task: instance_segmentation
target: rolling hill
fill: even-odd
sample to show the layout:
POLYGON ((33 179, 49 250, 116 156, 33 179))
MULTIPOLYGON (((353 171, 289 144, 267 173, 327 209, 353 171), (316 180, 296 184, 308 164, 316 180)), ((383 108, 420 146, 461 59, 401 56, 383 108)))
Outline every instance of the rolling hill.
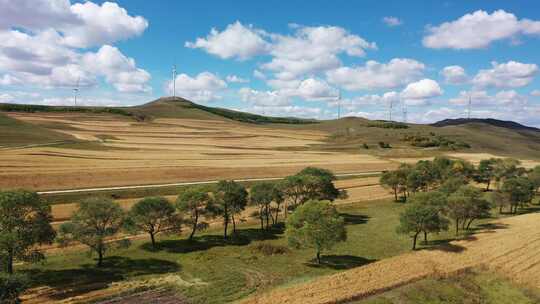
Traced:
MULTIPOLYGON (((323 150, 346 151, 374 154, 391 157, 404 157, 436 155, 438 151, 449 151, 486 152, 506 156, 524 157, 538 159, 540 148, 540 129, 522 125, 515 122, 490 119, 448 119, 429 125, 411 124, 383 121, 374 121, 363 118, 349 117, 333 120, 313 120, 288 117, 272 117, 201 105, 182 98, 164 97, 139 106, 127 107, 82 107, 0 104, 0 112, 47 113, 73 113, 93 115, 118 115, 129 120, 149 123, 160 118, 208 120, 238 122, 246 124, 263 125, 278 130, 283 129, 314 130, 329 134, 325 143, 314 148, 323 150), (379 149, 381 143, 388 144, 391 149, 379 149)), ((0 136, 0 145, 16 144, 30 144, 62 140, 69 136, 43 125, 37 126, 4 116, 1 128, 9 131, 0 136)))

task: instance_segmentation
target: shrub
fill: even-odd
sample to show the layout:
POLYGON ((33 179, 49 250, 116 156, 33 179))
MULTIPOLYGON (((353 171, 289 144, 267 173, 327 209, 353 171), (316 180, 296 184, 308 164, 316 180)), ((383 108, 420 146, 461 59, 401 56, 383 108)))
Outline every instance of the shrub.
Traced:
POLYGON ((270 243, 265 242, 261 242, 256 244, 255 244, 252 249, 253 253, 254 252, 260 253, 266 256, 279 255, 288 254, 290 251, 287 247, 279 245, 274 245, 270 243))
POLYGON ((0 303, 11 304, 20 303, 19 296, 29 285, 28 279, 25 275, 17 274, 11 274, 0 273, 0 303))

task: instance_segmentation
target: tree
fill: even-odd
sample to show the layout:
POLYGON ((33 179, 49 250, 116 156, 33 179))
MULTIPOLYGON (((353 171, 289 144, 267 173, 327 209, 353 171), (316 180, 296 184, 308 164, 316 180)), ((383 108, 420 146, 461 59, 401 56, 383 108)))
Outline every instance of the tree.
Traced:
POLYGON ((250 190, 250 203, 255 206, 258 206, 259 210, 259 215, 261 227, 263 231, 265 222, 266 222, 266 229, 269 229, 269 220, 271 216, 271 210, 270 206, 274 198, 274 184, 267 182, 258 182, 253 185, 250 190))
POLYGON ((70 221, 61 225, 59 229, 59 236, 58 241, 63 247, 74 241, 79 242, 89 247, 91 251, 96 253, 98 257, 97 267, 102 266, 103 258, 108 249, 115 245, 122 245, 126 242, 108 242, 108 239, 118 233, 123 225, 125 214, 118 203, 106 198, 90 198, 79 203, 78 210, 74 212, 70 221))
POLYGON ((538 192, 540 188, 540 165, 539 165, 535 167, 526 175, 533 184, 535 189, 535 192, 538 192))
POLYGON ((286 235, 290 246, 297 248, 315 248, 317 263, 321 262, 321 254, 322 250, 329 250, 337 243, 346 240, 346 232, 344 219, 338 213, 334 206, 328 201, 323 201, 311 200, 296 209, 287 220, 286 225, 286 235))
POLYGON ((494 178, 497 184, 498 190, 503 182, 507 179, 517 177, 521 170, 517 169, 521 161, 515 159, 509 158, 502 159, 494 159, 494 178))
POLYGON ((500 191, 494 191, 490 193, 489 200, 493 206, 497 206, 499 209, 499 214, 503 214, 503 208, 510 205, 510 200, 507 194, 504 193, 500 191))
POLYGON ((10 274, 0 273, 0 303, 9 304, 16 304, 21 303, 19 296, 22 292, 28 288, 30 284, 27 276, 20 274, 10 274))
POLYGON ((244 210, 248 200, 248 194, 244 186, 234 181, 228 181, 224 180, 219 182, 217 186, 216 201, 217 204, 215 212, 223 217, 224 227, 224 238, 227 239, 228 224, 232 221, 233 225, 233 233, 236 233, 236 228, 235 215, 244 210))
POLYGON ((391 188, 394 194, 394 198, 397 203, 398 199, 398 192, 400 188, 400 179, 398 175, 398 171, 385 171, 381 176, 380 180, 380 184, 384 187, 391 188))
MULTIPOLYGON (((447 202, 447 194, 437 191, 432 191, 430 192, 420 192, 411 197, 411 204, 416 204, 431 207, 437 210, 441 214, 446 206, 447 202)), ((428 233, 433 232, 439 232, 441 227, 437 226, 442 223, 447 226, 447 222, 443 220, 438 221, 429 223, 426 223, 426 229, 422 231, 424 235, 424 242, 428 243, 427 242, 427 237, 428 233), (429 224, 437 224, 433 227, 430 227, 429 224)))
POLYGON ((126 223, 126 227, 130 230, 134 232, 144 231, 150 235, 152 246, 155 250, 156 246, 155 236, 160 233, 165 232, 181 232, 181 217, 175 213, 175 208, 165 197, 147 197, 137 202, 129 211, 126 223))
POLYGON ((445 180, 443 184, 439 187, 439 191, 446 194, 446 195, 450 195, 456 191, 467 183, 462 177, 449 177, 449 178, 445 180))
POLYGON ((329 170, 315 167, 307 167, 297 174, 311 176, 316 178, 313 183, 314 187, 309 198, 309 199, 326 200, 333 201, 338 198, 346 198, 346 191, 340 190, 336 188, 333 182, 337 179, 335 175, 329 170))
POLYGON ((524 177, 513 177, 505 180, 501 190, 504 193, 508 196, 510 204, 510 213, 516 213, 518 208, 523 206, 531 202, 534 196, 534 185, 528 178, 524 177))
POLYGON ((212 216, 214 207, 212 198, 209 194, 209 188, 197 186, 199 187, 191 187, 187 189, 181 194, 179 196, 176 202, 176 207, 179 211, 189 213, 190 217, 188 223, 192 226, 189 240, 192 240, 196 232, 205 228, 209 225, 205 222, 200 222, 200 218, 203 216, 212 216))
POLYGON ((479 165, 473 177, 473 178, 477 183, 481 183, 486 184, 486 191, 489 191, 490 186, 491 182, 495 177, 495 165, 497 161, 496 159, 492 158, 488 159, 485 159, 480 161, 479 165))
POLYGON ((462 229, 469 229, 469 228, 473 221, 480 218, 489 217, 491 208, 489 202, 483 199, 482 193, 479 189, 468 185, 466 185, 461 187, 455 192, 449 196, 447 206, 445 212, 455 222, 455 232, 457 236, 459 233, 459 225, 461 224, 462 229))
POLYGON ((277 224, 278 222, 278 218, 281 206, 281 205, 285 200, 284 194, 283 193, 280 188, 279 184, 274 184, 272 193, 273 197, 273 201, 274 201, 276 206, 275 209, 275 214, 272 218, 273 222, 273 224, 277 224))
POLYGON ((12 274, 14 260, 18 260, 30 262, 36 262, 45 258, 38 247, 39 245, 50 244, 54 241, 55 236, 55 232, 51 225, 52 218, 50 206, 40 198, 37 193, 24 190, 0 192, 0 264, 6 273, 12 274))
POLYGON ((417 203, 411 203, 400 216, 400 223, 397 229, 397 232, 403 234, 409 234, 413 241, 412 250, 416 250, 417 239, 420 233, 425 232, 423 233, 439 232, 448 229, 448 222, 440 213, 439 209, 431 204, 417 203))

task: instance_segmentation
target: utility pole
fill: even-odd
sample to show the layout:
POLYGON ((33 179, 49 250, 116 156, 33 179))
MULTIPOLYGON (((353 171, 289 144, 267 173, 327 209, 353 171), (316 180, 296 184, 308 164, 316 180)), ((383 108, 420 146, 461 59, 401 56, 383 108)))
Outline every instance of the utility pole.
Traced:
POLYGON ((337 101, 338 103, 338 119, 340 119, 341 111, 341 90, 339 90, 338 93, 337 101))

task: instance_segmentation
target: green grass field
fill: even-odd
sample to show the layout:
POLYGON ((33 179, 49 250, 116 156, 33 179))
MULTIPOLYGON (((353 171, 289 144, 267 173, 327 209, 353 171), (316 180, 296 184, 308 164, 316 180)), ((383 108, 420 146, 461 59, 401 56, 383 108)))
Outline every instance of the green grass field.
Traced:
MULTIPOLYGON (((255 249, 257 244, 264 243, 280 246, 287 245, 280 228, 276 228, 270 233, 263 233, 259 231, 256 224, 245 223, 241 225, 237 235, 227 243, 222 240, 221 230, 211 230, 199 235, 192 244, 182 237, 159 237, 159 250, 152 250, 147 239, 134 241, 131 247, 126 249, 116 249, 108 253, 103 269, 96 268, 94 259, 83 252, 71 251, 50 255, 43 264, 22 266, 20 269, 31 273, 36 284, 46 284, 60 289, 70 286, 74 288, 73 295, 86 292, 90 289, 100 289, 115 281, 145 280, 163 275, 175 275, 176 281, 171 287, 194 303, 222 303, 237 300, 255 292, 259 292, 279 286, 298 283, 323 275, 363 265, 381 259, 401 254, 410 250, 411 240, 406 236, 396 234, 395 229, 398 223, 398 217, 405 204, 385 200, 359 203, 341 206, 337 209, 347 221, 348 240, 335 247, 332 251, 324 253, 322 266, 314 264, 314 250, 292 250, 288 253, 268 256, 255 249)), ((433 246, 450 241, 454 236, 450 233, 430 236, 431 243, 419 247, 433 246)), ((476 224, 486 223, 486 219, 476 224)))
POLYGON ((34 144, 44 144, 54 142, 74 140, 74 138, 68 135, 53 131, 46 128, 23 122, 9 117, 1 113, 0 114, 0 146, 6 146, 6 147, 23 145, 34 144))
POLYGON ((447 278, 428 278, 384 293, 362 301, 358 301, 350 304, 416 304, 420 303, 429 304, 476 304, 480 303, 493 304, 532 304, 540 302, 540 292, 523 287, 509 281, 496 274, 479 270, 473 270, 447 278))

